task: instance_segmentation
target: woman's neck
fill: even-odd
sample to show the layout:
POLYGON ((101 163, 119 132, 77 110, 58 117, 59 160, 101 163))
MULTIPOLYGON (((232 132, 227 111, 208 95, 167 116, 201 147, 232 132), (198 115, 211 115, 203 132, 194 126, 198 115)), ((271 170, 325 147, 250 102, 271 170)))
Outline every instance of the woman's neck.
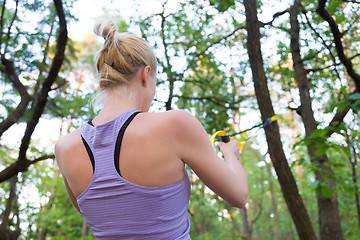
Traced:
POLYGON ((137 110, 144 111, 142 102, 140 98, 135 95, 137 94, 133 91, 130 91, 130 89, 126 89, 122 88, 123 89, 114 89, 105 93, 105 100, 104 105, 100 112, 93 120, 94 125, 99 125, 111 121, 122 113, 126 111, 134 109, 137 110))

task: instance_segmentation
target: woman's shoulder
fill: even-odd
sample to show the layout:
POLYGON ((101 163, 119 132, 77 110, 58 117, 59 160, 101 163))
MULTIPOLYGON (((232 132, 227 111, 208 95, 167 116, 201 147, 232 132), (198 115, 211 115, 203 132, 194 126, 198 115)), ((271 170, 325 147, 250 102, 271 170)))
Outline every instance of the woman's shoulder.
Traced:
POLYGON ((193 134, 199 132, 204 132, 204 128, 196 118, 190 113, 184 110, 171 110, 165 112, 144 114, 143 122, 146 129, 150 131, 152 135, 154 134, 165 137, 170 139, 175 137, 179 141, 191 141, 191 138, 193 138, 193 134))
POLYGON ((68 155, 72 155, 74 151, 76 151, 82 143, 81 144, 80 131, 76 130, 72 132, 59 138, 55 144, 54 150, 57 161, 59 161, 62 159, 67 159, 66 156, 68 155))
POLYGON ((163 113, 166 114, 168 118, 173 118, 181 120, 182 119, 187 118, 185 119, 192 118, 196 118, 187 111, 185 110, 171 110, 163 113))
POLYGON ((157 113, 149 113, 146 118, 151 124, 156 125, 153 127, 158 127, 163 129, 166 131, 174 132, 178 131, 182 132, 187 129, 190 128, 199 127, 199 123, 197 119, 192 115, 188 112, 184 110, 171 110, 169 111, 157 113))

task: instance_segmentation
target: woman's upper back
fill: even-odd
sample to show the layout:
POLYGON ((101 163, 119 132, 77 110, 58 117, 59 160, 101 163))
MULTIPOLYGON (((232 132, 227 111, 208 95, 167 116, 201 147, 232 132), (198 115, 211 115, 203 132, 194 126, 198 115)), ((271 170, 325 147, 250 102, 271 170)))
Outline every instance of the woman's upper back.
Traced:
MULTIPOLYGON (((171 134, 171 123, 174 116, 169 112, 163 113, 139 113, 131 122, 124 133, 120 154, 119 167, 122 177, 134 184, 151 187, 156 187, 170 185, 180 181, 184 174, 184 164, 177 155, 176 146, 171 139, 176 137, 171 134)), ((56 156, 61 170, 75 196, 80 195, 91 181, 93 175, 93 171, 90 159, 86 149, 82 141, 80 132, 78 130, 62 138, 56 145, 56 156)), ((106 127, 107 123, 105 123, 95 127, 106 127)))
MULTIPOLYGON (((164 137, 160 132, 155 136, 154 131, 160 123, 157 114, 142 113, 131 119, 135 111, 128 111, 111 121, 97 126, 86 124, 79 128, 89 158, 94 158, 95 171, 90 183, 77 185, 81 181, 81 176, 71 175, 77 172, 64 172, 70 187, 80 190, 74 194, 86 221, 93 230, 95 236, 100 237, 111 236, 124 237, 132 232, 132 237, 138 236, 144 239, 148 236, 164 239, 188 235, 190 225, 187 214, 187 209, 190 192, 190 184, 187 176, 184 172, 184 164, 174 156, 170 155, 171 147, 167 148, 164 137), (116 172, 116 162, 120 158, 119 172, 116 172), (135 236, 131 227, 139 227, 135 236), (120 150, 116 156, 117 149, 120 150)), ((67 167, 79 159, 72 159, 67 167)), ((84 178, 89 180, 88 175, 84 178)), ((75 164, 75 168, 80 166, 75 164)))

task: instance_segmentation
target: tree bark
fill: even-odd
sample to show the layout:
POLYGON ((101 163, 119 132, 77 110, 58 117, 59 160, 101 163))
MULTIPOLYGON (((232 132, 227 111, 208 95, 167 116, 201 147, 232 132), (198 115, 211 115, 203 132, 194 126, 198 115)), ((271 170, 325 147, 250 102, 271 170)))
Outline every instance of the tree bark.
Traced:
MULTIPOLYGON (((276 121, 265 128, 265 132, 270 156, 273 162, 274 167, 277 174, 284 198, 296 227, 299 238, 306 240, 316 239, 310 220, 300 195, 294 178, 287 162, 283 149, 280 137, 279 127, 276 121)), ((262 118, 264 120, 273 116, 274 112, 267 84, 267 80, 264 72, 262 55, 260 45, 260 39, 259 22, 257 16, 256 0, 244 0, 246 16, 247 32, 247 44, 249 59, 251 67, 256 95, 262 118)))
POLYGON ((31 99, 31 97, 28 93, 26 88, 21 82, 17 74, 15 69, 14 62, 11 60, 6 59, 4 54, 2 54, 1 57, 1 63, 4 65, 0 67, 0 71, 4 73, 6 77, 10 80, 15 88, 19 93, 21 98, 20 102, 13 112, 4 120, 0 123, 0 139, 2 135, 6 130, 7 130, 16 122, 17 122, 24 113, 31 99))
POLYGON ((248 221, 247 212, 247 208, 245 207, 241 209, 240 210, 242 221, 242 227, 243 237, 244 235, 243 239, 251 239, 250 234, 250 230, 248 221))
MULTIPOLYGON (((339 240, 343 239, 343 234, 341 228, 335 185, 333 178, 334 173, 330 165, 328 157, 324 154, 320 156, 316 156, 316 152, 317 148, 308 146, 308 152, 310 156, 312 164, 316 166, 315 175, 316 179, 322 187, 328 188, 331 193, 331 197, 324 196, 321 191, 318 191, 316 195, 317 199, 320 230, 320 238, 323 240, 337 239, 339 240)), ((299 24, 297 18, 301 4, 299 0, 295 0, 294 4, 290 10, 291 40, 290 46, 294 67, 295 76, 299 89, 301 105, 298 110, 305 126, 306 137, 310 137, 313 132, 317 129, 317 123, 314 117, 314 113, 312 107, 312 100, 310 96, 310 82, 300 54, 299 33, 299 24)))
POLYGON ((357 181, 356 166, 357 162, 356 161, 356 155, 354 147, 352 146, 354 154, 354 160, 351 160, 351 156, 349 160, 351 164, 352 175, 352 179, 354 187, 354 191, 355 193, 354 195, 357 212, 357 215, 358 225, 360 229, 360 206, 359 189, 357 183, 358 179, 357 181))
POLYGON ((168 111, 172 109, 172 103, 174 96, 174 86, 175 80, 174 76, 177 74, 172 71, 172 66, 170 62, 170 57, 168 54, 168 44, 166 40, 166 33, 165 26, 166 22, 165 9, 165 5, 167 4, 167 0, 163 5, 162 13, 160 14, 161 18, 161 35, 162 43, 164 48, 164 52, 166 61, 166 65, 164 64, 162 65, 164 69, 162 70, 167 73, 168 80, 169 84, 169 95, 167 100, 165 104, 166 111, 168 111))
POLYGON ((82 236, 84 237, 89 236, 90 232, 90 228, 89 227, 85 221, 84 219, 82 226, 82 236))
POLYGON ((13 207, 15 205, 14 202, 16 199, 16 189, 17 177, 15 176, 9 180, 10 186, 9 196, 6 203, 5 209, 2 213, 1 216, 2 220, 1 225, 4 226, 8 226, 8 225, 10 221, 9 217, 13 207))
POLYGON ((14 176, 9 180, 10 184, 10 190, 9 197, 8 197, 5 209, 1 214, 2 221, 0 225, 0 239, 3 240, 16 240, 19 236, 21 232, 19 218, 18 205, 17 200, 18 202, 18 199, 16 191, 17 176, 14 176), (16 216, 17 220, 15 226, 11 223, 10 215, 12 211, 14 214, 14 219, 16 216), (16 227, 13 229, 9 228, 11 227, 16 227))
POLYGON ((348 134, 346 132, 345 137, 347 143, 347 147, 352 150, 352 157, 350 154, 349 159, 349 160, 351 167, 351 172, 354 189, 354 199, 357 211, 357 218, 359 229, 360 227, 360 202, 359 193, 357 173, 356 169, 358 156, 354 143, 350 138, 348 134))
MULTIPOLYGON (((330 28, 335 46, 337 54, 341 62, 345 67, 348 74, 354 82, 356 87, 355 91, 352 93, 360 93, 360 76, 355 70, 353 65, 351 61, 353 59, 346 56, 342 42, 342 34, 339 29, 333 17, 329 13, 326 8, 327 0, 319 0, 319 2, 316 11, 328 24, 330 28)), ((350 108, 349 106, 344 109, 337 112, 330 124, 330 126, 336 126, 342 122, 346 114, 350 108)), ((359 226, 360 224, 360 209, 358 197, 358 192, 356 192, 356 199, 357 209, 359 220, 359 226)), ((352 165, 352 174, 356 176, 354 165, 352 165)), ((326 136, 330 136, 334 131, 329 130, 326 136)), ((352 101, 349 101, 349 105, 353 103, 352 101)), ((355 188, 356 190, 356 184, 355 188)))

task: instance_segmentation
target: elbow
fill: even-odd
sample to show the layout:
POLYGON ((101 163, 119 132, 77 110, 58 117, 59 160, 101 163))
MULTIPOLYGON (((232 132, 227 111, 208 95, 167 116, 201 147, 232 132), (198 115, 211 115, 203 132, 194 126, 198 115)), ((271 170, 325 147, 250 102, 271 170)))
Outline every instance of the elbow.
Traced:
POLYGON ((234 201, 228 201, 228 204, 232 207, 238 208, 240 209, 245 208, 246 203, 247 203, 248 198, 248 194, 247 192, 242 194, 238 198, 233 200, 234 201))
POLYGON ((232 207, 238 208, 240 209, 245 208, 246 202, 248 201, 244 200, 239 201, 229 202, 227 203, 232 207))

